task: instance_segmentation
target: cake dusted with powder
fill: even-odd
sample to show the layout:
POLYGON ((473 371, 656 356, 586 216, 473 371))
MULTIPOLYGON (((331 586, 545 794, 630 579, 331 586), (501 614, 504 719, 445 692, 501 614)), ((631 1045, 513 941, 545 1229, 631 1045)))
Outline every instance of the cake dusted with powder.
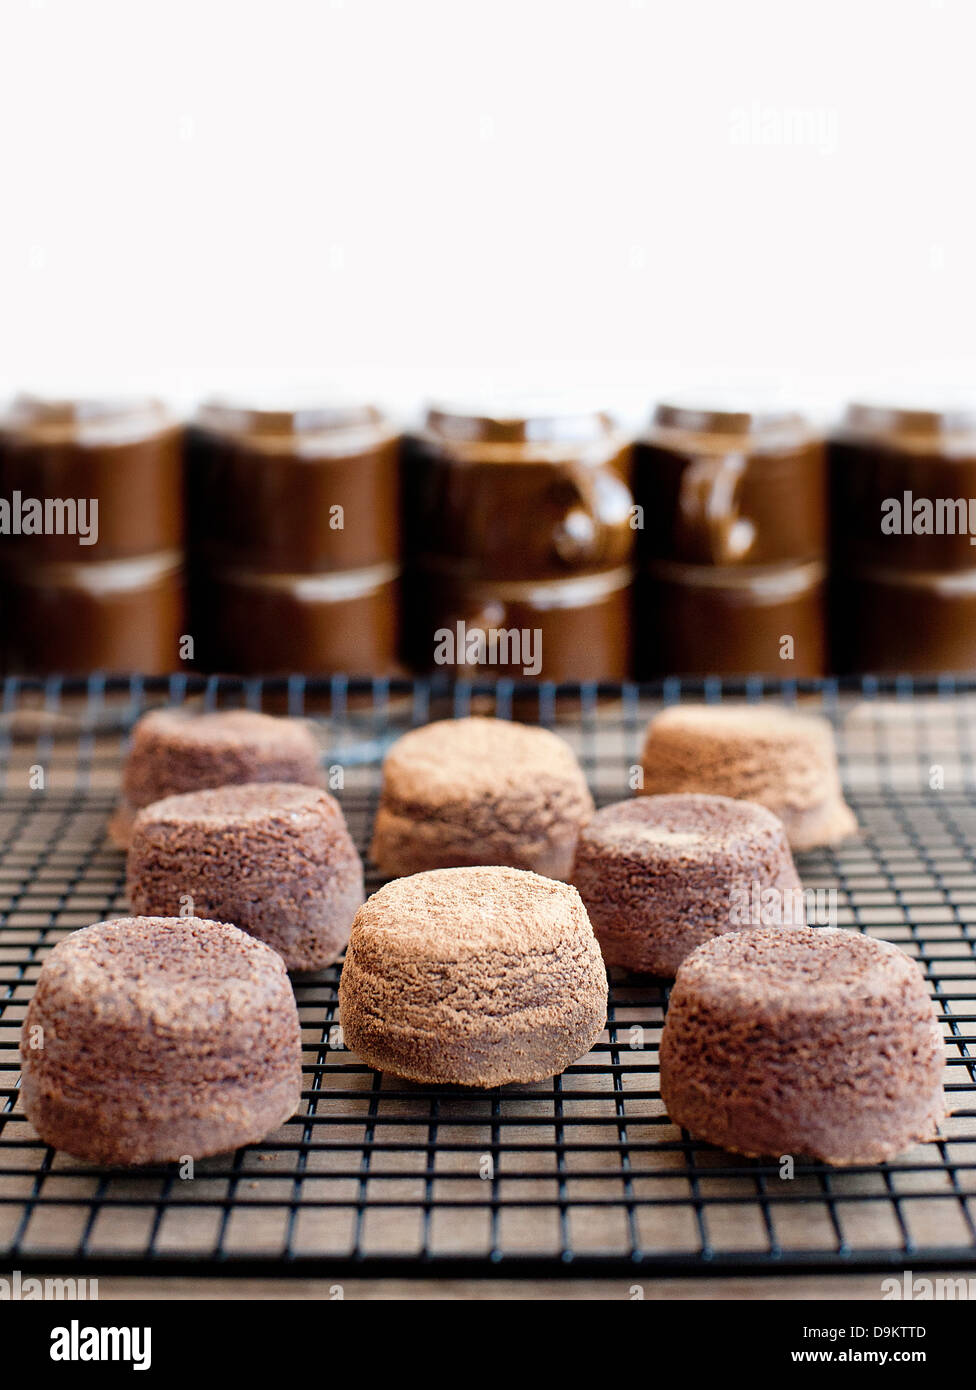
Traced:
POLYGON ((671 996, 660 1049, 661 1091, 670 1119, 699 1139, 748 1156, 806 1155, 839 1165, 878 1163, 935 1134, 946 1109, 943 1090, 945 1047, 936 1011, 919 966, 894 945, 844 929, 797 927, 785 929, 766 928, 727 935, 699 947, 680 967, 671 996))
POLYGON ((96 924, 65 937, 44 962, 26 1015, 20 1050, 22 1069, 21 1099, 25 1113, 43 1141, 82 1160, 104 1165, 135 1165, 201 1158, 262 1140, 295 1112, 301 1099, 300 1029, 296 1003, 280 956, 234 926, 192 918, 135 917, 96 924))
POLYGON ((593 812, 593 804, 582 770, 569 744, 550 731, 499 719, 477 717, 435 722, 406 734, 391 748, 384 761, 382 790, 370 855, 386 877, 401 876, 442 867, 506 865, 564 880, 570 875, 579 831, 593 812))
POLYGON ((642 756, 644 793, 650 794, 695 792, 720 795, 756 802, 774 812, 783 822, 792 847, 799 850, 833 844, 857 832, 856 820, 843 799, 832 732, 826 720, 766 705, 674 705, 657 714, 648 727, 642 756))
POLYGON ((170 795, 231 784, 275 781, 322 785, 318 744, 309 726, 300 721, 241 709, 194 714, 180 708, 165 708, 145 714, 133 728, 131 746, 123 770, 121 803, 110 824, 110 835, 121 848, 128 848, 135 813, 146 805, 170 795))
POLYGON ((802 914, 802 887, 781 820, 760 805, 719 796, 682 794, 638 797, 599 810, 580 835, 573 874, 608 965, 671 978, 689 952, 714 936, 753 925, 735 909, 745 899, 770 895, 784 904, 780 920, 794 920, 798 909, 802 914))
POLYGON ((194 913, 230 922, 279 951, 289 971, 314 971, 334 962, 345 946, 354 916, 364 897, 363 867, 338 802, 326 791, 295 784, 261 783, 222 787, 165 798, 141 810, 135 819, 126 869, 131 910, 141 914, 177 915, 189 905, 194 913))
POLYGON ((439 869, 392 881, 367 900, 356 917, 340 983, 340 1017, 346 1044, 372 1067, 415 1082, 483 1087, 542 1080, 560 1072, 588 1052, 605 1026, 607 999, 606 973, 585 909, 575 888, 530 872, 501 867, 439 869))

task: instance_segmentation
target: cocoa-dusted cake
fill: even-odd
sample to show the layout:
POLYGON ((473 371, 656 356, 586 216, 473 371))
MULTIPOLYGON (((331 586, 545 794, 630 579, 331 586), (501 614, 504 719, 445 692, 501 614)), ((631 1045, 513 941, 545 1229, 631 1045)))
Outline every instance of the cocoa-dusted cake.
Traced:
POLYGON ((687 792, 716 794, 758 802, 783 820, 792 848, 801 850, 834 843, 857 832, 856 820, 843 800, 831 728, 825 719, 767 705, 676 705, 663 710, 649 724, 643 751, 643 791, 649 794, 687 792))
POLYGON ((141 810, 135 819, 127 866, 128 892, 133 913, 176 915, 188 907, 193 913, 230 922, 276 949, 291 972, 317 970, 333 962, 345 946, 354 916, 364 897, 363 867, 338 802, 326 791, 296 784, 262 783, 223 787, 164 798, 141 810))
POLYGON ((608 988, 603 962, 584 907, 575 888, 537 874, 503 867, 472 867, 432 871, 393 881, 369 898, 356 916, 340 983, 340 1017, 346 1045, 372 1067, 420 1083, 491 1087, 510 1082, 538 1081, 559 1073, 589 1050, 605 1025, 608 988))
POLYGON ((261 1140, 296 1112, 301 1096, 300 1028, 296 1005, 282 961, 273 950, 230 925, 194 918, 135 917, 94 924, 63 939, 44 962, 27 1013, 20 1044, 23 1110, 44 1142, 84 1160, 103 1165, 134 1165, 206 1157, 261 1140))
POLYGON ((499 719, 476 717, 436 722, 405 734, 389 751, 383 763, 383 784, 370 855, 386 876, 401 876, 441 867, 508 865, 559 879, 569 878, 580 828, 592 815, 593 803, 581 769, 569 744, 548 730, 499 719))
POLYGON ((946 1111, 942 1086, 945 1048, 935 1009, 919 967, 894 945, 844 929, 796 927, 729 934, 698 947, 678 969, 660 1045, 661 1093, 670 1118, 697 1138, 748 1156, 808 1155, 838 1165, 879 1162, 934 1134, 946 1111))
POLYGON ((134 815, 139 809, 166 796, 229 784, 275 781, 322 785, 318 745, 309 727, 300 721, 241 709, 192 714, 181 708, 164 708, 147 713, 134 726, 130 750, 122 774, 122 800, 109 826, 111 837, 120 848, 128 848, 134 815))
POLYGON ((749 929, 766 921, 790 924, 804 922, 802 890, 782 822, 762 805, 718 796, 679 794, 635 798, 600 809, 581 833, 572 878, 583 899, 607 964, 670 977, 693 948, 730 930, 749 929))

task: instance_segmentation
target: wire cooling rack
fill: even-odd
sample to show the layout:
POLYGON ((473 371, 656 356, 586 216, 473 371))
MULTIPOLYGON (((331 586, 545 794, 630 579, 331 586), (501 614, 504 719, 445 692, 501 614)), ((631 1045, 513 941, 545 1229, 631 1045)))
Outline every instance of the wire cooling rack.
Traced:
POLYGON ((976 1267, 976 682, 665 683, 657 687, 485 688, 418 682, 174 679, 5 682, 0 719, 0 1271, 399 1274, 605 1274, 806 1269, 976 1267), (864 832, 860 839, 797 859, 807 888, 836 890, 837 924, 895 941, 923 965, 945 1029, 950 1115, 939 1138, 886 1163, 841 1170, 801 1163, 787 1180, 777 1166, 738 1158, 695 1141, 668 1121, 659 1094, 657 1056, 667 991, 659 981, 614 975, 606 1030, 588 1055, 551 1082, 480 1092, 410 1086, 375 1074, 344 1049, 337 1025, 338 966, 297 985, 304 1040, 304 1088, 301 1112, 265 1142, 198 1165, 191 1181, 171 1166, 127 1172, 93 1169, 39 1143, 19 1106, 16 1040, 35 979, 49 949, 71 930, 125 911, 123 856, 105 838, 129 730, 144 709, 169 702, 216 708, 242 704, 316 720, 326 766, 342 770, 341 802, 358 845, 365 851, 378 796, 380 759, 389 742, 415 723, 476 710, 554 726, 575 746, 599 804, 627 796, 645 721, 662 703, 691 698, 784 702, 822 711, 835 725, 846 789, 864 832))

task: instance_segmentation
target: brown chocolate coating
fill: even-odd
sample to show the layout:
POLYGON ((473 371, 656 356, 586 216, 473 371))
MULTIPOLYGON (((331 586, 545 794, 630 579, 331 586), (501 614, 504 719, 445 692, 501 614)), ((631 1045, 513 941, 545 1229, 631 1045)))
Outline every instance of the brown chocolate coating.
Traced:
POLYGON ((150 711, 136 723, 122 776, 123 802, 109 829, 121 848, 127 848, 134 811, 170 795, 230 784, 266 782, 287 782, 321 786, 318 744, 309 727, 302 722, 239 709, 196 714, 169 708, 150 711))
POLYGON ((688 792, 715 794, 759 803, 781 818, 793 849, 805 849, 836 842, 856 832, 855 818, 843 800, 831 728, 825 720, 769 706, 719 705, 689 705, 667 707, 649 722, 643 752, 643 790, 646 794, 688 792))
POLYGON ((356 917, 340 983, 340 1018, 346 1044, 370 1066, 419 1083, 485 1087, 542 1080, 560 1072, 590 1049, 605 1025, 607 997, 606 975, 596 940, 576 889, 530 873, 499 867, 443 869, 396 880, 369 898, 356 917))
POLYGON ((651 430, 634 446, 634 496, 645 511, 639 546, 643 560, 725 567, 823 560, 827 541, 827 483, 823 441, 798 414, 701 409, 664 404, 658 407, 651 430))
POLYGON ((399 561, 398 438, 377 409, 368 406, 270 410, 215 400, 202 408, 189 435, 188 478, 194 552, 217 568, 246 567, 271 573, 307 574, 367 568, 399 561))
POLYGON ((569 745, 549 731, 499 719, 471 718, 435 722, 404 735, 387 753, 383 766, 383 784, 370 854, 385 876, 394 877, 449 866, 507 865, 564 880, 570 875, 579 831, 593 812, 593 803, 582 771, 569 745))
POLYGON ((301 1041, 297 1009, 282 960, 273 950, 230 925, 189 917, 170 919, 148 917, 97 923, 63 939, 44 962, 28 1009, 21 1040, 22 1100, 25 1113, 44 1142, 86 1161, 104 1165, 135 1165, 201 1158, 260 1141, 294 1113, 301 1100, 301 1041))
POLYGON ((636 580, 634 630, 635 668, 640 680, 665 675, 714 676, 744 676, 757 674, 786 679, 820 676, 827 670, 826 570, 818 560, 795 565, 769 565, 746 569, 661 564, 648 567, 636 580))
POLYGON ((157 401, 53 401, 21 396, 0 423, 0 494, 9 499, 16 489, 26 498, 98 498, 98 542, 82 548, 74 534, 3 537, 3 550, 20 564, 102 562, 183 549, 182 429, 157 401))
POLYGON ((933 1138, 946 1109, 942 1085, 945 1048, 935 1009, 918 966, 892 944, 842 930, 797 927, 730 934, 701 946, 679 967, 660 1044, 661 1092, 670 1118, 697 1138, 748 1156, 808 1155, 838 1165, 881 1163, 917 1141, 933 1138))
POLYGON ((607 964, 672 978, 684 958, 701 943, 732 930, 752 929, 746 914, 737 911, 738 896, 773 890, 780 905, 780 919, 803 921, 801 886, 781 820, 758 804, 717 796, 687 794, 639 797, 600 809, 580 834, 572 877, 586 907, 607 964))
POLYGON ((127 885, 131 910, 140 915, 178 915, 190 902, 192 912, 236 925, 278 951, 290 972, 320 970, 337 959, 348 939, 351 922, 364 897, 362 861, 348 832, 340 804, 325 791, 290 783, 257 783, 222 787, 167 797, 142 809, 135 818, 127 864, 127 885))

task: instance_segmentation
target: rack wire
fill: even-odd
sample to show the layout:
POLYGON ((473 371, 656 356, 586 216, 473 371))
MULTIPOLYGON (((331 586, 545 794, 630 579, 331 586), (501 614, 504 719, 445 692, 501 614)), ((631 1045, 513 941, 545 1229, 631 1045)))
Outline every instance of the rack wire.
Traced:
POLYGON ((166 679, 6 680, 0 716, 0 1269, 82 1274, 120 1272, 549 1275, 870 1269, 976 1268, 976 681, 665 682, 654 686, 481 686, 436 682, 176 677, 166 679), (837 890, 837 924, 895 941, 921 963, 936 1000, 947 1042, 947 1091, 952 1112, 939 1137, 887 1163, 840 1170, 807 1162, 783 1179, 778 1165, 738 1158, 693 1140, 669 1122, 660 1098, 656 1060, 668 989, 659 981, 613 972, 607 1028, 589 1055, 550 1082, 480 1092, 412 1086, 374 1073, 343 1047, 337 1016, 338 965, 296 985, 303 1030, 304 1101, 298 1114, 265 1142, 198 1165, 191 1181, 169 1166, 128 1171, 94 1169, 41 1144, 18 1105, 18 1032, 41 962, 66 932, 125 911, 124 859, 105 836, 134 719, 153 705, 246 706, 313 719, 328 767, 342 768, 340 798, 357 845, 365 852, 379 791, 379 763, 388 744, 413 724, 478 710, 553 726, 576 747, 599 805, 627 796, 646 721, 663 702, 730 699, 793 704, 823 712, 835 726, 846 791, 864 832, 858 840, 797 857, 805 887, 837 890))

